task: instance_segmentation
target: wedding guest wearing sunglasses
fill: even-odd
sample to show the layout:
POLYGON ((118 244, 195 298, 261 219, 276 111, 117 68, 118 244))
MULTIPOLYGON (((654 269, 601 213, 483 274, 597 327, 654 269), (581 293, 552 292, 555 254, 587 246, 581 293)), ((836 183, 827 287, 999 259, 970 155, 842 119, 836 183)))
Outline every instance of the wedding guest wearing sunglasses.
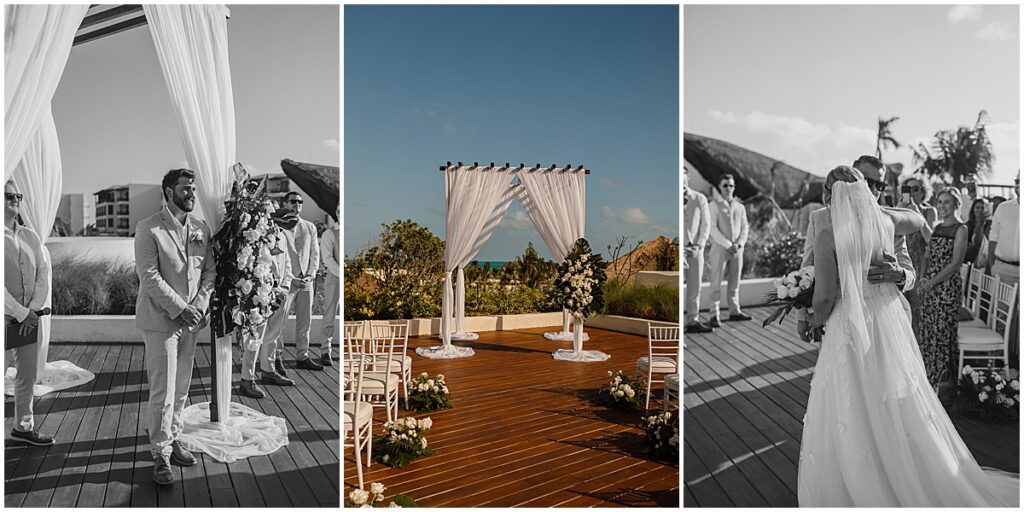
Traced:
MULTIPOLYGON (((29 335, 34 331, 38 334, 39 317, 36 312, 43 309, 49 290, 49 262, 44 252, 40 237, 32 230, 18 222, 23 196, 12 179, 5 182, 5 325, 17 322, 20 335, 29 335)), ((8 350, 8 355, 12 357, 16 369, 14 405, 14 424, 11 437, 15 440, 38 446, 48 446, 54 443, 52 438, 35 431, 33 404, 34 385, 37 377, 38 353, 38 343, 31 343, 8 350)))
POLYGON ((742 274, 743 250, 748 238, 749 225, 744 206, 734 195, 736 184, 735 179, 732 175, 724 174, 720 177, 717 187, 718 193, 709 206, 710 214, 710 235, 712 242, 710 257, 710 280, 712 293, 711 318, 708 324, 712 327, 720 327, 721 282, 725 270, 727 283, 727 301, 730 313, 729 321, 744 321, 753 318, 741 311, 739 303, 739 281, 742 274))

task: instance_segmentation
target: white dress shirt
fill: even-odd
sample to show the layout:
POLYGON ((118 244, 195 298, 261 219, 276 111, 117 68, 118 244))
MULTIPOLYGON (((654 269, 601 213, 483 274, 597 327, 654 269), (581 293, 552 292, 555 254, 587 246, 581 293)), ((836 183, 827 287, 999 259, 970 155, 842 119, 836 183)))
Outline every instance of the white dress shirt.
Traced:
POLYGON ((1020 259, 1019 238, 1019 198, 1003 201, 998 207, 992 217, 992 223, 989 238, 990 242, 997 242, 995 253, 996 258, 1011 263, 1019 263, 1020 259))

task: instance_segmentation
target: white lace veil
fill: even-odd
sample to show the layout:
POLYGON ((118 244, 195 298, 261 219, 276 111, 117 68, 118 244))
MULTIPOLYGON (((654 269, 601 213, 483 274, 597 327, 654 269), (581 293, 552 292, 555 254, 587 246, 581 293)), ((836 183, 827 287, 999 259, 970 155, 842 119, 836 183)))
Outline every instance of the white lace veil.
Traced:
POLYGON ((880 259, 882 250, 893 251, 893 225, 881 210, 865 181, 861 180, 853 183, 838 181, 833 184, 830 208, 842 297, 842 305, 847 311, 848 326, 838 326, 846 330, 862 358, 870 348, 871 339, 868 333, 864 288, 867 283, 868 270, 873 259, 880 259))

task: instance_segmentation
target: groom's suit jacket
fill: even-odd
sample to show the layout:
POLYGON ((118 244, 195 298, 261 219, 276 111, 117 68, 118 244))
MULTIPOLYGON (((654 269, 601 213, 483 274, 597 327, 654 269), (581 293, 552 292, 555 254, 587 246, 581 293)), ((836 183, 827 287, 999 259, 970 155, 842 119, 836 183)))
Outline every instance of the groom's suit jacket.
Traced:
POLYGON ((186 230, 173 218, 167 207, 137 224, 134 244, 136 271, 140 281, 136 310, 136 327, 143 331, 173 332, 181 327, 176 319, 188 305, 194 305, 202 312, 206 312, 213 289, 215 276, 215 262, 210 231, 206 223, 186 216, 186 230))
MULTIPOLYGON (((831 216, 829 208, 821 208, 811 213, 803 249, 803 257, 801 268, 814 265, 813 256, 813 249, 816 237, 819 232, 831 224, 831 216)), ((911 290, 916 282, 916 272, 907 249, 905 237, 897 235, 894 239, 894 250, 898 265, 906 271, 906 281, 903 287, 903 291, 911 290)), ((798 308, 797 313, 798 320, 806 320, 806 311, 798 308)))

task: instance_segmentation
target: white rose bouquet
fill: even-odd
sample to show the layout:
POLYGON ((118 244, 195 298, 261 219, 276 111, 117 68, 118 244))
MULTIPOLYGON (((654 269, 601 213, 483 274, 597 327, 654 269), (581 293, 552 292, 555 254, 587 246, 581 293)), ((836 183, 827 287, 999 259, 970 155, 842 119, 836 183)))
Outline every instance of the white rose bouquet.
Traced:
POLYGON ((279 283, 271 270, 274 257, 282 252, 277 243, 282 236, 280 228, 270 219, 275 207, 266 192, 265 180, 255 183, 248 182, 248 173, 240 163, 235 165, 236 178, 229 200, 225 202, 226 212, 222 227, 213 238, 217 264, 217 274, 212 305, 215 335, 219 338, 239 328, 247 346, 257 341, 261 327, 265 324, 273 312, 280 308, 284 301, 285 283, 279 283))
POLYGON ((784 276, 774 281, 775 290, 767 295, 767 302, 772 305, 781 305, 778 309, 763 321, 762 326, 765 327, 777 319, 780 323, 793 308, 811 310, 815 279, 814 266, 809 266, 790 272, 784 276))
POLYGON ((411 417, 406 417, 393 422, 384 423, 384 435, 374 437, 372 441, 374 459, 393 468, 402 468, 417 458, 432 455, 433 451, 428 448, 428 443, 424 433, 432 428, 432 422, 431 418, 418 419, 411 417))
MULTIPOLYGON (((355 489, 348 494, 348 500, 345 504, 345 508, 377 508, 384 507, 384 493, 386 488, 381 482, 372 482, 369 486, 369 491, 362 489, 355 489)), ((400 494, 396 494, 387 508, 399 508, 418 507, 417 503, 406 495, 400 494)))
POLYGON ((658 458, 674 461, 678 461, 679 453, 679 416, 669 411, 665 411, 646 417, 644 423, 647 445, 645 452, 653 455, 658 458))
POLYGON ((609 371, 607 376, 612 378, 608 385, 601 389, 599 393, 607 395, 606 401, 613 407, 624 410, 631 411, 638 410, 644 407, 646 396, 646 389, 644 385, 638 381, 630 377, 620 370, 614 373, 609 371))
POLYGON ((564 261, 559 266, 553 289, 553 296, 556 302, 569 311, 578 319, 584 319, 602 309, 604 304, 603 293, 603 285, 607 279, 605 271, 606 265, 601 255, 592 253, 587 239, 581 238, 576 242, 564 261))
POLYGON ((1008 378, 1004 378, 1000 372, 991 367, 981 370, 975 369, 966 364, 961 371, 958 393, 958 399, 961 411, 975 413, 987 420, 1013 422, 1019 420, 1020 406, 1019 392, 1020 388, 1019 380, 1012 375, 1008 378))
POLYGON ((417 412, 427 412, 451 407, 449 400, 450 396, 448 387, 446 385, 444 374, 439 374, 432 378, 424 372, 413 379, 409 384, 409 405, 411 409, 417 412))

